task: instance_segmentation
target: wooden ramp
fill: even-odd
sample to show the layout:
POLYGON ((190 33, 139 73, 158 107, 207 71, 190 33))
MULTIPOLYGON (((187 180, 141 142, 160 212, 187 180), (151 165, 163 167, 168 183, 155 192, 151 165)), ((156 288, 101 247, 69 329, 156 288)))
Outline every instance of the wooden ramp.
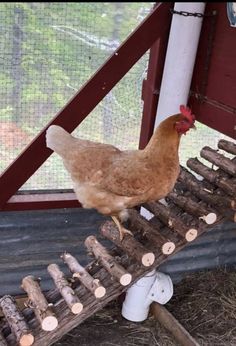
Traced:
POLYGON ((158 266, 210 228, 226 219, 236 222, 236 144, 223 140, 219 140, 218 147, 222 152, 204 146, 199 155, 213 164, 211 168, 204 165, 196 158, 188 160, 187 165, 195 174, 186 169, 182 168, 177 182, 174 189, 163 203, 159 202, 146 204, 142 206, 154 215, 148 222, 136 209, 130 210, 130 218, 127 227, 132 230, 134 237, 127 235, 121 243, 117 229, 112 221, 106 221, 101 227, 101 234, 111 241, 111 246, 106 248, 92 235, 85 239, 85 245, 93 259, 85 269, 80 265, 79 260, 68 253, 61 254, 62 259, 69 267, 71 273, 71 278, 66 277, 56 264, 49 264, 47 269, 53 280, 56 288, 45 293, 40 290, 40 283, 33 275, 25 277, 21 284, 28 296, 27 307, 20 312, 13 297, 5 296, 1 298, 0 303, 4 316, 1 323, 0 334, 0 345, 46 346, 54 343, 71 330, 121 294, 134 282, 150 271, 158 266))

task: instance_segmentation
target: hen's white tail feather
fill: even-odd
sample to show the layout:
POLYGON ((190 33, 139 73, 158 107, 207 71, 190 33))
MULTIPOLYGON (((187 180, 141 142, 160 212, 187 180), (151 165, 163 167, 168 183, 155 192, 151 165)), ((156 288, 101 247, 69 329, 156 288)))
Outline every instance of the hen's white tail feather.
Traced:
POLYGON ((57 125, 52 125, 47 129, 46 134, 46 146, 54 151, 58 154, 60 155, 64 155, 68 150, 68 146, 70 145, 73 138, 68 132, 61 127, 57 125))

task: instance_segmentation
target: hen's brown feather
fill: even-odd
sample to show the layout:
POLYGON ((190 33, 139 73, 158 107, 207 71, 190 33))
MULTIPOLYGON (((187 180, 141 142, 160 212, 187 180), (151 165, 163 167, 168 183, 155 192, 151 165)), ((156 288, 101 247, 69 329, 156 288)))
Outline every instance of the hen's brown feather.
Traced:
POLYGON ((114 146, 75 138, 59 127, 54 125, 49 128, 47 132, 47 146, 59 154, 63 159, 64 165, 70 174, 74 184, 74 189, 78 199, 85 208, 94 208, 104 214, 114 215, 127 208, 130 208, 148 201, 160 199, 164 197, 172 190, 179 173, 179 163, 178 152, 180 136, 176 130, 175 125, 181 118, 181 113, 167 119, 157 128, 145 150, 122 151, 114 146))

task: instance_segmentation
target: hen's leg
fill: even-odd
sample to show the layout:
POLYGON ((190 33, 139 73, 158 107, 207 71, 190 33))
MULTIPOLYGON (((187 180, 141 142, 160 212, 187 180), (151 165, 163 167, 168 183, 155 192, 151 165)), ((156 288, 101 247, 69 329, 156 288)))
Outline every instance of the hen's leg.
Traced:
POLYGON ((120 222, 116 216, 111 216, 113 220, 118 228, 120 235, 120 240, 122 241, 125 235, 126 234, 133 235, 132 232, 123 227, 120 222))

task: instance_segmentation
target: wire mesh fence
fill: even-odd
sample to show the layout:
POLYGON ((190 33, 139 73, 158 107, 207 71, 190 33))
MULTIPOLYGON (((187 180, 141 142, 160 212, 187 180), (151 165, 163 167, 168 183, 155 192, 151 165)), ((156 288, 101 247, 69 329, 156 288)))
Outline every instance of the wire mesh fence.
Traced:
MULTIPOLYGON (((2 2, 0 6, 1 35, 0 40, 0 93, 1 97, 0 118, 0 170, 3 171, 11 162, 37 134, 73 96, 80 88, 104 62, 149 12, 154 3, 62 3, 57 2, 7 3, 2 2)), ((148 52, 131 70, 84 121, 74 133, 82 138, 110 143, 125 149, 137 148, 138 143, 142 111, 141 90, 142 81, 146 72, 148 57, 148 52)), ((60 160, 53 155, 40 169, 22 188, 27 189, 67 188, 71 186, 70 180, 63 168, 60 160)))
MULTIPOLYGON (((123 2, 111 3, 34 2, 30 3, 18 2, 13 3, 1 2, 0 7, 0 90, 1 101, 0 112, 0 174, 5 169, 55 115, 73 96, 114 51, 149 12, 154 3, 127 3, 123 2)), ((82 123, 73 133, 81 138, 112 144, 122 149, 137 149, 139 140, 142 110, 141 92, 142 82, 146 75, 148 56, 147 52, 82 123)), ((72 184, 68 174, 65 170, 61 160, 56 155, 52 155, 21 189, 28 190, 72 188, 72 184)), ((185 165, 186 160, 190 157, 197 156, 201 147, 205 145, 216 147, 219 139, 227 137, 199 123, 197 132, 183 138, 180 150, 181 164, 185 165)))

